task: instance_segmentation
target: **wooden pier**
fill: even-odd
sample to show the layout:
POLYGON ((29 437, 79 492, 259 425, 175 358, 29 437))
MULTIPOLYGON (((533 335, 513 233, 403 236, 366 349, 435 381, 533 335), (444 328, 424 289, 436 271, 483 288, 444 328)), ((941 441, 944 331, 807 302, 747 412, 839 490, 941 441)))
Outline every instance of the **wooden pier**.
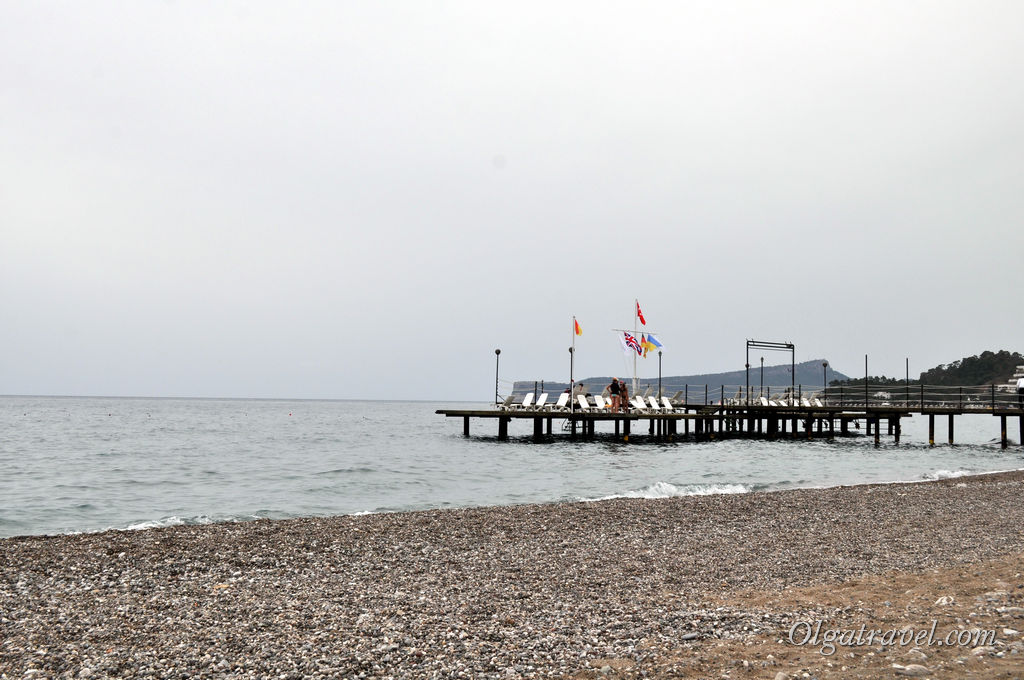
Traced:
POLYGON ((506 440, 511 420, 531 420, 533 424, 533 440, 539 442, 562 434, 563 428, 571 439, 593 440, 599 423, 610 423, 615 437, 627 442, 636 434, 661 442, 734 438, 796 439, 833 438, 837 436, 852 436, 851 424, 858 428, 861 421, 865 422, 864 435, 873 437, 876 446, 880 446, 883 427, 896 444, 901 440, 901 419, 918 415, 928 418, 929 445, 935 446, 936 418, 947 418, 947 443, 954 445, 954 417, 965 415, 986 415, 999 418, 1001 447, 1008 448, 1008 420, 1016 417, 1019 433, 1017 442, 1024 442, 1024 410, 1015 406, 911 405, 819 405, 766 406, 759 404, 682 404, 672 409, 631 410, 616 413, 606 409, 577 410, 544 408, 439 409, 435 413, 450 418, 463 418, 463 435, 469 437, 471 419, 497 420, 497 439, 506 440), (559 432, 553 433, 553 421, 560 421, 559 432))

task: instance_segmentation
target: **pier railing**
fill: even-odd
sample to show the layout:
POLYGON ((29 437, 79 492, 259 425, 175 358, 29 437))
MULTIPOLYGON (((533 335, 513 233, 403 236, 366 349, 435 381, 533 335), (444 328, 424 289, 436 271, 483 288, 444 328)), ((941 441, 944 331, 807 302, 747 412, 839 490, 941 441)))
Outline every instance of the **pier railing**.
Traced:
MULTIPOLYGON (((860 408, 867 407, 889 407, 919 409, 933 408, 978 411, 1018 408, 1018 395, 1005 385, 949 386, 915 384, 901 385, 868 383, 844 385, 751 385, 748 392, 747 385, 673 384, 662 385, 661 396, 670 397, 675 405, 698 405, 755 406, 765 403, 769 406, 819 406, 860 408)), ((659 397, 657 383, 642 381, 639 387, 639 395, 659 397)))
MULTIPOLYGON (((1001 385, 963 386, 868 384, 839 385, 750 386, 749 393, 745 385, 688 385, 663 387, 662 395, 672 398, 676 404, 700 405, 755 406, 766 402, 770 406, 823 406, 856 408, 889 406, 915 409, 942 408, 961 410, 991 410, 1018 408, 1018 394, 1001 385)), ((650 394, 657 396, 657 385, 640 384, 641 395, 651 386, 650 394)))

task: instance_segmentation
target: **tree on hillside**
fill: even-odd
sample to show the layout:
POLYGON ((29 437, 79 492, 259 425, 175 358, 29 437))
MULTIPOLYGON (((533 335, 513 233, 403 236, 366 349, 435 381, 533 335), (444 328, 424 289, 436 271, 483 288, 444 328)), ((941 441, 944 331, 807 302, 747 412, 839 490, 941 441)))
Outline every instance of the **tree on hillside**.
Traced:
POLYGON ((1024 365, 1024 354, 1001 350, 997 352, 988 351, 928 370, 922 373, 920 377, 921 382, 931 385, 971 385, 1004 384, 1010 380, 1018 365, 1024 365))

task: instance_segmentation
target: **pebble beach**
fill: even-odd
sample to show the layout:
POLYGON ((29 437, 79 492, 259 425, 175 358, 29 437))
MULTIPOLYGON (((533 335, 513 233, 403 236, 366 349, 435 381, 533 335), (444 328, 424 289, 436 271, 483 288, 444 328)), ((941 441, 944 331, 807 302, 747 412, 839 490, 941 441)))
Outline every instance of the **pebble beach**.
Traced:
POLYGON ((231 523, 71 535, 18 537, 0 540, 0 678, 152 677, 157 678, 348 678, 867 677, 910 675, 925 677, 1017 677, 1024 666, 1024 580, 1024 472, 1009 472, 928 482, 657 499, 632 499, 231 523), (998 630, 996 643, 974 648, 927 648, 880 644, 842 648, 832 656, 786 639, 795 622, 820 619, 840 625, 919 626, 937 620, 939 629, 989 627, 998 630))

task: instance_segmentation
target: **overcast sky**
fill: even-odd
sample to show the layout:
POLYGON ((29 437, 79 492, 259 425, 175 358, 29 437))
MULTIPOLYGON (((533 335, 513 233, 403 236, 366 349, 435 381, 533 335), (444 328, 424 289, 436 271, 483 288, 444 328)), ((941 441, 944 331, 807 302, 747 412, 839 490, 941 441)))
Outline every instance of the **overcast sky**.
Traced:
MULTIPOLYGON (((584 330, 577 342, 576 377, 627 373, 613 328, 632 327, 634 298, 665 346, 663 373, 676 375, 741 369, 747 339, 795 342, 797 361, 826 358, 840 371, 859 376, 868 353, 871 373, 902 376, 908 356, 912 374, 989 349, 1024 350, 1024 2, 335 2, 4 2, 0 17, 0 393, 23 394, 356 398, 491 399, 497 346, 503 379, 567 379, 573 314, 584 330)), ((648 358, 640 375, 657 375, 657 362, 648 358)))

